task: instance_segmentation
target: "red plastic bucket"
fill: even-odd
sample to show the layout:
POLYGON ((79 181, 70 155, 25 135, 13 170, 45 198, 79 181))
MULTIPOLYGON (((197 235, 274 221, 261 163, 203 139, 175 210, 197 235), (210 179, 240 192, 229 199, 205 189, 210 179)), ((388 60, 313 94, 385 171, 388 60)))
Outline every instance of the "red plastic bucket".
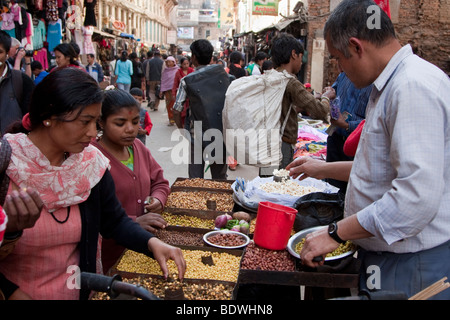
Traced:
POLYGON ((297 210, 290 207, 270 202, 260 202, 258 208, 255 229, 253 239, 256 245, 272 250, 281 250, 285 249, 289 240, 294 223, 297 210))

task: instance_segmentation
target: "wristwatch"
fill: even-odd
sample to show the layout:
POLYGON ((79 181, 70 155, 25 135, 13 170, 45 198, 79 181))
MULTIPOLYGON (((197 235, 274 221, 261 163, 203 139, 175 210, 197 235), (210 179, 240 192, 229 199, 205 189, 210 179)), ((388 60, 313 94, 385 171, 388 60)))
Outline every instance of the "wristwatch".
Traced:
POLYGON ((345 241, 340 238, 337 233, 338 227, 336 222, 332 222, 328 227, 328 232, 329 236, 335 240, 336 242, 340 243, 344 243, 345 241))

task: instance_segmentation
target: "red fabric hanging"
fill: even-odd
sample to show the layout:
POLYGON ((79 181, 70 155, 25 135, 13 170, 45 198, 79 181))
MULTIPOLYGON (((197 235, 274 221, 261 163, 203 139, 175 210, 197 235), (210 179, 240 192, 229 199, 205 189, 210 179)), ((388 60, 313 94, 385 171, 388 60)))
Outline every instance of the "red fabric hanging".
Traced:
POLYGON ((389 17, 389 18, 391 17, 390 13, 389 0, 374 0, 380 8, 382 8, 386 13, 389 17))

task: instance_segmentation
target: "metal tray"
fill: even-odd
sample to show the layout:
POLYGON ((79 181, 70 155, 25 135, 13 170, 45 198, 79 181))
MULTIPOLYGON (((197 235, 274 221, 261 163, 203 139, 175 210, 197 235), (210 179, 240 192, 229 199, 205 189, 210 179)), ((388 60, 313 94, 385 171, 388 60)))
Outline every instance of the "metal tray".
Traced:
POLYGON ((242 233, 228 230, 215 230, 204 234, 203 239, 208 245, 219 248, 226 249, 236 249, 243 248, 249 244, 250 240, 250 238, 246 235, 242 233), (232 247, 230 246, 221 246, 213 243, 209 241, 208 240, 209 237, 218 234, 224 234, 227 233, 237 234, 245 239, 245 243, 241 245, 232 247))
MULTIPOLYGON (((300 256, 295 250, 296 245, 308 234, 321 229, 326 228, 326 226, 318 226, 316 227, 309 228, 298 232, 292 236, 290 238, 287 245, 287 249, 289 253, 298 259, 301 259, 300 256)), ((350 255, 354 254, 356 247, 354 246, 353 245, 351 250, 336 256, 326 257, 325 260, 326 262, 329 261, 341 259, 350 255)))

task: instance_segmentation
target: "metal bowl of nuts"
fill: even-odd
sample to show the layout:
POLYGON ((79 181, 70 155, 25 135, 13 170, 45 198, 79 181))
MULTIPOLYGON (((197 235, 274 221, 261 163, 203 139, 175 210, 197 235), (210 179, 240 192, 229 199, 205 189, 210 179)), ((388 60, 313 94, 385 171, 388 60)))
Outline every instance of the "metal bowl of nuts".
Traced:
MULTIPOLYGON (((301 259, 300 254, 306 235, 315 231, 319 230, 323 228, 328 228, 325 226, 318 226, 299 231, 290 238, 287 245, 287 249, 290 254, 299 259, 301 259)), ((341 259, 348 256, 352 254, 356 251, 356 247, 351 241, 347 241, 340 245, 337 249, 330 253, 329 252, 325 258, 325 261, 329 261, 341 259)))
POLYGON ((234 231, 229 230, 217 230, 206 233, 203 237, 203 239, 207 244, 218 248, 227 249, 236 249, 246 247, 250 241, 250 238, 246 235, 242 233, 234 231))

